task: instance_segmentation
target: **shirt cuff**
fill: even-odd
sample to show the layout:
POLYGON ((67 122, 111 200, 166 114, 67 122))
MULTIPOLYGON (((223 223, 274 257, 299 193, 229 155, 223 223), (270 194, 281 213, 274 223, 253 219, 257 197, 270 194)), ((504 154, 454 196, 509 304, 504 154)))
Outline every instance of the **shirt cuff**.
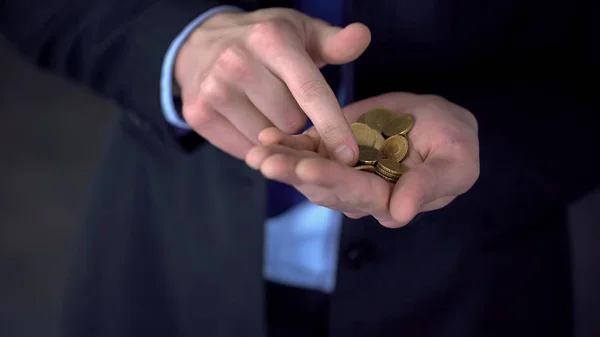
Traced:
POLYGON ((160 86, 160 97, 163 113, 166 120, 172 125, 181 129, 190 130, 191 128, 180 116, 174 104, 173 89, 173 74, 175 58, 181 46, 192 32, 197 27, 213 15, 222 12, 242 12, 242 9, 234 6, 223 5, 211 9, 203 13, 187 25, 177 37, 173 41, 170 45, 162 64, 160 86))

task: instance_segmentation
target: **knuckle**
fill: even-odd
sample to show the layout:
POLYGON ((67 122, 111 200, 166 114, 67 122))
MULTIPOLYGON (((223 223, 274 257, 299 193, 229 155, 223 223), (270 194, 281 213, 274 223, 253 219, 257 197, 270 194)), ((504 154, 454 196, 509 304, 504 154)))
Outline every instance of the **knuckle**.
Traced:
POLYGON ((232 46, 223 50, 215 62, 215 66, 218 70, 229 78, 241 80, 246 78, 251 75, 251 63, 250 56, 241 48, 237 46, 232 46))
POLYGON ((319 134, 321 138, 325 144, 334 144, 339 141, 339 127, 328 123, 324 124, 319 125, 319 130, 320 130, 319 134))
POLYGON ((197 109, 193 109, 190 107, 184 107, 183 111, 183 115, 185 119, 191 127, 197 130, 202 129, 204 125, 210 124, 215 118, 215 114, 210 109, 203 107, 197 109))
POLYGON ((203 99, 209 102, 214 103, 222 103, 227 101, 228 97, 228 91, 225 84, 224 84, 213 76, 207 76, 204 80, 200 85, 200 94, 203 99))
POLYGON ((286 41, 284 32, 288 24, 283 20, 278 18, 274 18, 269 20, 264 21, 254 24, 250 29, 248 39, 251 45, 258 48, 268 48, 274 45, 282 45, 286 41))
POLYGON ((327 83, 323 80, 309 80, 303 84, 298 88, 301 95, 301 99, 305 102, 308 103, 320 100, 325 97, 333 95, 331 89, 327 83))

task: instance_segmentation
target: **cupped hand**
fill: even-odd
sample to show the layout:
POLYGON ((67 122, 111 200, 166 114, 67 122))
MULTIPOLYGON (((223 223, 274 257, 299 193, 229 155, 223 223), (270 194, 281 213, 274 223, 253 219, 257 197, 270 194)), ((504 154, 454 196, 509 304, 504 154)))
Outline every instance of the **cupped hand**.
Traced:
POLYGON ((356 23, 343 28, 331 26, 321 20, 311 18, 295 10, 279 8, 273 8, 246 13, 221 13, 213 16, 194 31, 181 48, 176 58, 175 77, 181 89, 183 104, 183 117, 196 132, 218 148, 238 158, 244 158, 248 150, 258 144, 258 134, 267 127, 275 127, 287 133, 295 133, 305 126, 307 116, 311 119, 330 153, 340 162, 347 163, 356 160, 358 148, 334 94, 318 69, 326 64, 341 64, 353 61, 366 49, 370 41, 370 33, 366 26, 356 23))
POLYGON ((408 135, 410 147, 407 158, 402 162, 410 168, 394 185, 373 174, 356 170, 351 167, 332 160, 322 138, 313 127, 300 135, 288 135, 275 128, 266 129, 258 136, 263 145, 255 146, 245 158, 249 166, 260 171, 268 178, 280 181, 294 186, 313 203, 343 212, 352 219, 372 215, 384 226, 394 228, 400 227, 411 221, 418 213, 438 209, 450 203, 453 199, 469 190, 479 177, 479 155, 478 126, 475 118, 469 111, 438 96, 403 93, 388 93, 352 104, 342 109, 349 123, 357 121, 360 115, 371 109, 383 107, 397 113, 411 113, 416 119, 415 125, 408 135))

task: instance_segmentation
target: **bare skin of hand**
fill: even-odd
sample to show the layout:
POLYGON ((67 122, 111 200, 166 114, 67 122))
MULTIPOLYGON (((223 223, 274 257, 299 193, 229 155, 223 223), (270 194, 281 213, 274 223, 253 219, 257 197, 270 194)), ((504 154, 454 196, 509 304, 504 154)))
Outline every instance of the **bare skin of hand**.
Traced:
POLYGON ((258 138, 259 133, 268 127, 275 127, 289 134, 296 133, 305 126, 307 116, 311 119, 326 146, 329 154, 339 162, 346 163, 356 161, 358 148, 336 98, 319 69, 327 64, 342 64, 351 62, 362 54, 370 42, 370 33, 366 26, 356 23, 343 28, 331 26, 321 20, 311 18, 295 10, 279 8, 272 8, 246 13, 220 13, 213 16, 193 32, 181 48, 175 61, 175 77, 181 89, 183 104, 183 117, 195 131, 213 145, 242 160, 252 147, 260 144, 258 138))
POLYGON ((469 190, 479 177, 479 155, 478 126, 475 118, 469 111, 437 96, 402 93, 388 93, 352 104, 342 109, 349 123, 356 122, 362 113, 374 108, 385 107, 396 113, 409 113, 415 116, 416 124, 409 134, 410 146, 408 156, 403 162, 410 170, 394 185, 370 173, 355 170, 348 166, 332 160, 322 139, 314 127, 299 135, 289 135, 276 128, 270 128, 260 132, 259 139, 262 144, 253 148, 246 157, 246 163, 251 167, 261 171, 265 177, 292 185, 307 197, 313 203, 343 212, 347 217, 356 218, 372 215, 384 226, 394 228, 404 226, 419 213, 444 207, 459 195, 469 190))

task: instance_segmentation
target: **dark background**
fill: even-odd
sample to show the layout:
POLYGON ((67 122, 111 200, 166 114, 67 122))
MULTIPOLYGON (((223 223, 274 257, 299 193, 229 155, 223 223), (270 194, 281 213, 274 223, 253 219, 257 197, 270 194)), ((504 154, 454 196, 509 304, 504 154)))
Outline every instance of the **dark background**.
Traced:
MULTIPOLYGON (((103 148, 104 139, 114 114, 112 106, 89 92, 48 74, 42 73, 23 61, 6 41, 0 37, 0 284, 0 337, 55 337, 61 306, 61 300, 69 268, 69 261, 88 197, 90 185, 103 148)), ((600 189, 571 206, 571 234, 573 246, 578 337, 600 336, 600 189)))

